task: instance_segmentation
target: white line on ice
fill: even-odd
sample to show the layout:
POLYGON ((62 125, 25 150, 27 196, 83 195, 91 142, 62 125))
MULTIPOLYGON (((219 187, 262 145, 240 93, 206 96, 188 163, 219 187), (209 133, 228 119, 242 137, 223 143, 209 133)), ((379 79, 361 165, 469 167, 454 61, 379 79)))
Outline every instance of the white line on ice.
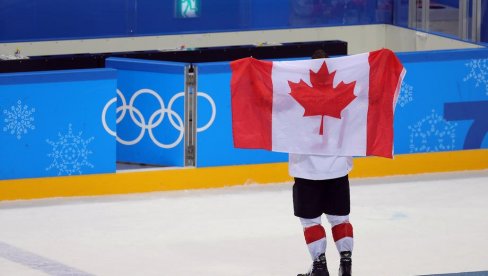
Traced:
POLYGON ((74 276, 91 276, 92 274, 87 273, 72 267, 63 264, 58 262, 32 253, 2 242, 0 242, 0 257, 25 266, 29 267, 33 269, 38 270, 53 276, 63 276, 67 275, 74 276))

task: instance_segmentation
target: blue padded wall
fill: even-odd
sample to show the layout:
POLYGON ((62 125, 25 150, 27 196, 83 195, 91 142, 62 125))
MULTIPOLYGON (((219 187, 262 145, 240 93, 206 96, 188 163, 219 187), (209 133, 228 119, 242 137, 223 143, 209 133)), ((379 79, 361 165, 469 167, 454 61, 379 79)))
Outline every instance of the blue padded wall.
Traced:
POLYGON ((106 129, 115 129, 115 109, 105 109, 106 103, 115 96, 116 82, 116 71, 109 69, 92 69, 88 70, 75 70, 23 73, 0 74, 0 179, 26 178, 115 172, 116 153, 115 148, 115 138, 106 129))

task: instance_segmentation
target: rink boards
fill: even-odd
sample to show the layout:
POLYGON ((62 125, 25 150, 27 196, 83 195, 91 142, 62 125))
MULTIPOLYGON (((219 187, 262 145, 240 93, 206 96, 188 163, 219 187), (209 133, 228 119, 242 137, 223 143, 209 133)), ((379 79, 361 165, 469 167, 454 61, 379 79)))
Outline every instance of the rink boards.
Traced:
MULTIPOLYGON (((109 68, 92 71, 69 70, 60 72, 4 74, 0 78, 0 107, 3 118, 3 129, 0 133, 1 150, 0 169, 0 200, 134 193, 186 189, 210 188, 248 184, 260 184, 290 181, 286 154, 257 150, 237 149, 233 147, 229 86, 231 74, 228 62, 196 64, 198 71, 196 139, 196 165, 186 167, 184 161, 183 136, 183 70, 186 64, 127 59, 108 61, 109 68), (124 172, 116 171, 116 162, 140 163, 158 165, 158 170, 124 172)), ((395 160, 372 158, 356 158, 351 177, 369 177, 437 172, 488 169, 488 99, 488 85, 483 77, 487 73, 488 49, 407 53, 398 54, 407 71, 395 111, 395 160)))

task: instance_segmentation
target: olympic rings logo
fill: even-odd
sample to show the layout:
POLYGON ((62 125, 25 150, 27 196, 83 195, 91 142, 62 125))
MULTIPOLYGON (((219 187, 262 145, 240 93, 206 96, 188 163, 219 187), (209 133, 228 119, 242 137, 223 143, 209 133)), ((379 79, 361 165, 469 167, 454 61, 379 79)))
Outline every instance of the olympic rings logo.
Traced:
MULTIPOLYGON (((102 113, 102 123, 104 128, 110 135, 114 136, 119 143, 126 145, 136 145, 144 136, 147 129, 150 139, 159 147, 167 149, 173 148, 179 144, 183 138, 184 134, 184 122, 180 115, 172 109, 174 102, 179 98, 184 96, 184 92, 179 92, 172 97, 166 107, 163 100, 158 93, 153 90, 144 88, 137 91, 131 98, 128 105, 125 98, 121 91, 117 88, 117 94, 122 103, 116 110, 117 114, 122 113, 115 118, 117 124, 123 120, 129 110, 130 119, 141 129, 138 135, 135 139, 127 141, 119 137, 116 132, 109 128, 106 121, 106 114, 108 109, 112 104, 117 103, 117 96, 108 101, 104 107, 102 113), (179 133, 178 137, 173 143, 165 144, 158 141, 154 135, 153 130, 163 122, 166 114, 171 124, 179 133), (140 110, 134 106, 137 97, 143 94, 148 94, 154 96, 159 103, 160 108, 153 112, 146 124, 146 120, 140 110)), ((207 130, 214 122, 216 115, 216 106, 214 101, 208 94, 201 92, 197 92, 197 96, 205 98, 210 103, 212 110, 211 117, 207 123, 204 126, 197 128, 197 132, 201 132, 207 130)))

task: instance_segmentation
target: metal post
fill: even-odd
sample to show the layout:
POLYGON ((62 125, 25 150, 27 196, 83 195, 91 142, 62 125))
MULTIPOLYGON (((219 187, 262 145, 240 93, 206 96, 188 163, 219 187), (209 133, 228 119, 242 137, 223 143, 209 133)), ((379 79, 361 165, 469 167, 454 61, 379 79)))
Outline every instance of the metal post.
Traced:
POLYGON ((184 154, 185 166, 195 166, 196 162, 196 117, 197 103, 196 99, 197 93, 197 70, 196 66, 191 65, 187 65, 185 68, 185 92, 184 90, 185 98, 185 125, 185 132, 184 139, 185 143, 184 148, 184 154))
POLYGON ((480 42, 481 38, 481 14, 482 16, 481 0, 472 0, 472 12, 471 33, 471 39, 475 42, 480 42))
POLYGON ((429 31, 430 19, 430 0, 422 0, 422 30, 427 31, 429 31))
POLYGON ((413 29, 417 29, 417 0, 409 0, 408 13, 408 27, 413 29))
POLYGON ((469 30, 468 25, 469 27, 468 21, 469 17, 468 12, 468 0, 459 0, 459 28, 458 33, 460 38, 464 40, 468 40, 469 38, 469 30))

